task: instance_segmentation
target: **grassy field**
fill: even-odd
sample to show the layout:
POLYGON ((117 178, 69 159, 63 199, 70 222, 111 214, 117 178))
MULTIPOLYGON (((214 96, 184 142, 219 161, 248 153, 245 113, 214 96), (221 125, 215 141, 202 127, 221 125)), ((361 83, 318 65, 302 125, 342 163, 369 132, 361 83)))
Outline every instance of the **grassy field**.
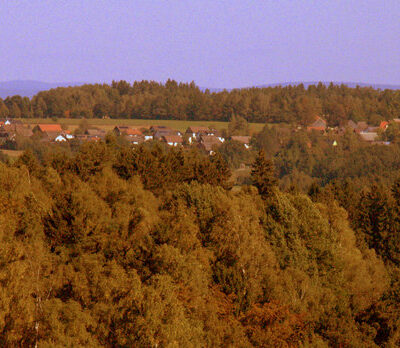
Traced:
MULTIPOLYGON (((91 125, 103 129, 107 131, 110 130, 117 125, 123 125, 135 127, 154 125, 164 125, 183 132, 190 126, 205 126, 212 127, 219 130, 228 129, 228 122, 204 121, 191 121, 169 120, 155 120, 133 119, 88 119, 87 122, 91 125)), ((59 118, 55 120, 49 118, 45 119, 34 118, 21 119, 22 122, 31 124, 46 123, 55 123, 67 125, 69 130, 73 130, 83 121, 80 119, 75 119, 59 118)), ((265 124, 261 123, 250 123, 250 131, 252 134, 261 131, 265 124)))

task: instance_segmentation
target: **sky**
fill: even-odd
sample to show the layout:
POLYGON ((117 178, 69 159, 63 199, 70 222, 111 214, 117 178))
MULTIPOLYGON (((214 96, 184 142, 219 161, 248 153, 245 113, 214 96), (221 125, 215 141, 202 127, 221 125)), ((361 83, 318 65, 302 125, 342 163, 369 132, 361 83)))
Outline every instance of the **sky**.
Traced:
POLYGON ((194 81, 198 86, 213 88, 229 88, 298 81, 335 81, 400 84, 400 0, 394 0, 212 0, 54 0, 0 0, 0 81, 15 80, 36 80, 48 82, 99 82, 147 80, 165 81, 169 78, 184 82, 194 81))

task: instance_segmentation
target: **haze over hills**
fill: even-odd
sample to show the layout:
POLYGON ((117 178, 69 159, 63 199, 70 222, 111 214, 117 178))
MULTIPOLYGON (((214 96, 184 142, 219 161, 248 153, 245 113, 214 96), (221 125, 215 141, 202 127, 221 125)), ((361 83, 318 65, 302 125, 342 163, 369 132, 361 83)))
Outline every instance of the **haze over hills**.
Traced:
MULTIPOLYGON (((245 87, 243 88, 253 88, 251 87, 259 88, 276 87, 280 86, 284 87, 292 85, 292 86, 296 85, 303 84, 306 89, 311 85, 316 85, 320 82, 328 87, 331 82, 329 81, 293 81, 291 82, 274 83, 245 87)), ((339 85, 343 84, 349 87, 354 88, 358 86, 361 87, 371 87, 375 89, 379 89, 382 90, 387 89, 396 90, 400 89, 400 85, 384 84, 367 83, 355 82, 343 82, 331 81, 335 85, 339 85)), ((220 92, 224 90, 223 88, 211 88, 201 87, 202 91, 207 89, 213 92, 220 92)), ((234 88, 229 89, 224 89, 229 91, 234 88)))
MULTIPOLYGON (((375 89, 382 89, 380 90, 389 89, 400 89, 400 84, 398 85, 384 84, 368 83, 354 82, 341 82, 333 81, 332 83, 335 85, 339 85, 343 84, 349 87, 354 88, 358 86, 361 87, 371 87, 375 89)), ((302 83, 306 88, 311 85, 316 85, 320 82, 318 81, 305 81, 307 82, 299 81, 295 81, 297 82, 292 82, 278 83, 256 86, 261 88, 264 87, 288 86, 291 85, 298 85, 302 83)), ((331 82, 329 81, 321 81, 322 83, 323 84, 328 86, 331 82)))
POLYGON ((9 81, 0 82, 0 98, 5 98, 9 96, 17 95, 31 97, 41 91, 47 90, 58 87, 77 86, 85 83, 79 82, 67 82, 51 83, 39 81, 29 80, 13 80, 9 81))
MULTIPOLYGON (((11 81, 0 82, 0 98, 5 98, 8 96, 18 95, 31 98, 40 91, 48 90, 54 88, 60 87, 77 86, 85 84, 85 82, 51 82, 53 83, 31 80, 15 80, 11 81)), ((332 82, 336 85, 344 84, 353 88, 357 86, 364 87, 371 87, 375 89, 400 89, 400 85, 366 83, 350 82, 332 82)), ((300 81, 276 83, 254 86, 255 88, 273 87, 282 86, 297 85, 302 83, 306 88, 311 85, 317 85, 320 81, 307 81, 305 82, 300 81)), ((200 87, 200 89, 204 91, 207 89, 212 92, 219 92, 225 90, 222 88, 216 88, 200 87)), ((330 82, 323 81, 322 83, 326 85, 330 85, 330 82)), ((227 88, 228 91, 234 88, 227 88)))

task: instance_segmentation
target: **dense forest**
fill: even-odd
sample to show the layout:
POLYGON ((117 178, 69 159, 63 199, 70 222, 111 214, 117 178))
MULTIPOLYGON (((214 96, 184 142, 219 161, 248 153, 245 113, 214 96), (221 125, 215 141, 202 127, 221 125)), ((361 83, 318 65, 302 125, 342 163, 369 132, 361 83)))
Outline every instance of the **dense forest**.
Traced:
POLYGON ((395 143, 390 146, 368 146, 359 141, 355 134, 346 134, 334 149, 330 138, 304 132, 289 134, 285 129, 266 127, 254 140, 253 151, 233 151, 239 145, 229 140, 211 157, 194 148, 177 149, 152 141, 132 148, 110 134, 104 142, 83 144, 79 146, 35 144, 13 163, 4 157, 0 163, 0 285, 0 346, 77 347, 295 347, 367 347, 400 345, 400 215, 399 146, 395 143), (231 174, 242 160, 251 165, 250 177, 241 186, 234 183, 231 174))
POLYGON ((197 120, 229 121, 234 115, 245 118, 249 122, 309 124, 318 115, 324 117, 330 126, 343 125, 346 120, 365 121, 372 125, 378 125, 380 121, 400 117, 400 90, 377 90, 365 87, 350 88, 343 85, 332 85, 326 86, 322 83, 306 88, 301 84, 297 86, 239 89, 214 93, 207 90, 202 91, 193 83, 179 83, 169 79, 165 84, 149 81, 135 82, 131 84, 125 81, 113 81, 111 85, 105 84, 85 85, 77 87, 61 88, 40 92, 31 99, 15 96, 0 100, 0 117, 46 117, 97 118, 107 117, 118 118, 197 120))

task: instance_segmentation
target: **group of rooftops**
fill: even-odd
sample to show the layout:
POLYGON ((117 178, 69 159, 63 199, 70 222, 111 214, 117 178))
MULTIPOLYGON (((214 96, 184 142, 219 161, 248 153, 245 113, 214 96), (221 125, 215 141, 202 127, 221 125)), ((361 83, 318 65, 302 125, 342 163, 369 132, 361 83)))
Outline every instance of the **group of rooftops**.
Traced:
MULTIPOLYGON (((132 144, 139 144, 151 140, 157 140, 165 143, 171 146, 192 145, 197 145, 210 153, 225 142, 225 137, 222 132, 211 127, 199 126, 189 126, 184 133, 164 125, 153 125, 133 127, 124 125, 114 126, 112 130, 115 135, 123 137, 132 144)), ((98 141, 106 138, 106 130, 94 127, 87 127, 73 134, 59 124, 43 124, 31 125, 22 123, 22 121, 13 119, 8 120, 0 119, 0 146, 4 139, 13 140, 18 136, 23 137, 30 137, 37 134, 40 141, 57 142, 65 142, 75 139, 79 141, 98 141)), ((349 120, 344 127, 337 128, 337 132, 344 132, 346 128, 352 130, 366 141, 373 142, 377 140, 379 131, 385 131, 389 124, 387 121, 382 121, 378 127, 370 126, 365 121, 356 122, 349 120)), ((324 132, 328 129, 326 121, 321 117, 316 117, 315 121, 307 127, 307 130, 324 132)), ((229 138, 240 143, 249 149, 251 137, 246 135, 229 136, 229 138)), ((394 122, 400 123, 400 119, 393 119, 394 122)))
MULTIPOLYGON (((225 138, 220 131, 209 127, 201 126, 189 126, 184 133, 166 126, 152 125, 154 126, 147 126, 139 129, 135 128, 133 132, 130 127, 122 126, 118 126, 114 128, 114 132, 118 135, 123 135, 127 138, 132 140, 135 143, 139 143, 148 140, 159 140, 171 146, 185 145, 183 144, 192 145, 196 144, 209 152, 213 152, 213 149, 223 144, 225 140, 225 138)), ((240 142, 247 148, 249 148, 250 140, 251 137, 247 136, 232 136, 231 139, 240 142)))
MULTIPOLYGON (((370 126, 367 122, 363 121, 355 122, 353 120, 349 120, 344 126, 334 128, 339 133, 344 133, 348 129, 349 129, 360 135, 361 139, 370 142, 375 142, 379 136, 379 132, 385 132, 390 122, 386 121, 381 121, 379 126, 370 126)), ((327 123, 324 119, 318 116, 313 123, 308 126, 306 130, 313 131, 311 130, 325 132, 328 128, 327 123)), ((393 119, 392 121, 400 124, 400 119, 393 119)))
MULTIPOLYGON (((210 127, 200 126, 189 126, 184 133, 164 125, 157 125, 132 127, 124 125, 118 125, 111 130, 115 135, 123 137, 132 144, 139 144, 151 140, 157 140, 165 143, 171 146, 192 145, 197 145, 210 153, 225 142, 225 136, 218 130, 210 127)), ((74 139, 80 141, 96 141, 103 140, 106 136, 106 130, 90 126, 78 128, 73 134, 59 124, 24 124, 18 120, 0 120, 0 140, 8 139, 13 141, 17 136, 24 137, 36 136, 38 140, 46 142, 66 142, 74 139)), ((251 136, 233 136, 229 139, 242 143, 247 149, 250 145, 251 136)))

